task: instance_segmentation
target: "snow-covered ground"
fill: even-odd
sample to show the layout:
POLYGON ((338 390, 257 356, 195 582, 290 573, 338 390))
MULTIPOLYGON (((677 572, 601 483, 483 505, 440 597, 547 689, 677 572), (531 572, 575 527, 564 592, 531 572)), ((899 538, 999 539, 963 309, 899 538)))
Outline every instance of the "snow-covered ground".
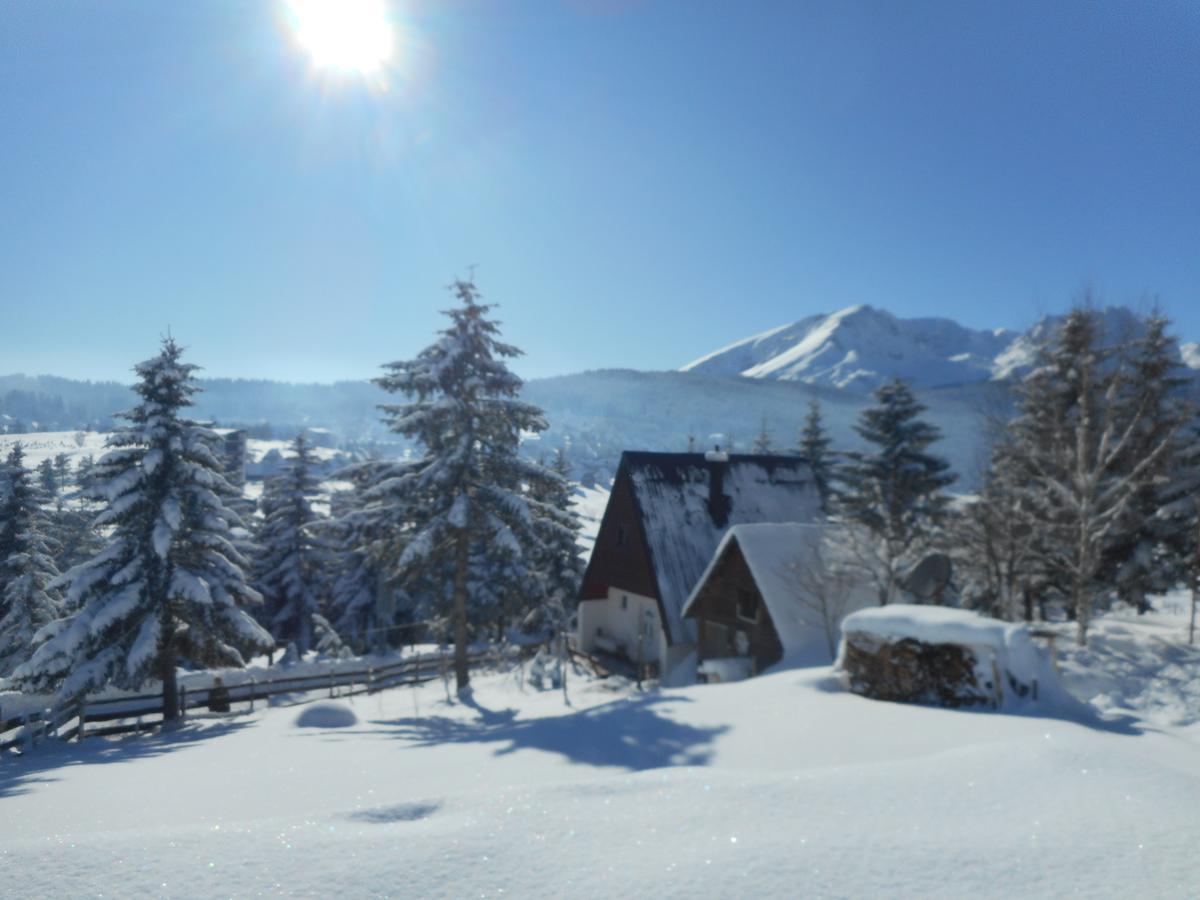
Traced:
POLYGON ((590 559, 602 518, 611 492, 609 487, 595 485, 591 487, 576 486, 572 502, 572 508, 579 517, 581 526, 579 541, 584 559, 590 559))
POLYGON ((1180 591, 1158 599, 1154 610, 1141 616, 1124 605, 1093 621, 1087 648, 1076 647, 1074 627, 1068 623, 1054 627, 1061 635, 1056 644, 1064 679, 1070 691, 1106 713, 1137 716, 1153 727, 1189 729, 1200 741, 1200 646, 1187 646, 1190 592, 1180 591))
MULTIPOLYGON (((333 712, 297 705, 191 722, 173 734, 49 747, 27 758, 0 760, 0 891, 14 887, 23 895, 238 896, 269 894, 368 896, 1000 896, 1195 897, 1200 879, 1200 735, 1188 714, 1174 724, 1141 721, 1134 688, 1121 695, 1125 714, 1075 720, 916 707, 872 701, 842 692, 827 669, 785 670, 739 683, 639 693, 628 683, 574 680, 568 709, 559 693, 524 689, 512 672, 477 676, 473 703, 449 703, 440 682, 336 702, 333 712)), ((1064 650, 1069 683, 1079 688, 1082 669, 1122 659, 1121 628, 1146 655, 1170 614, 1157 622, 1101 618, 1092 658, 1064 650)), ((1147 656, 1115 680, 1153 682, 1184 658, 1153 670, 1147 656)))
POLYGON ((32 470, 46 459, 52 459, 60 454, 66 454, 73 470, 82 457, 91 455, 97 459, 103 455, 108 434, 103 432, 67 431, 63 432, 40 432, 16 434, 0 434, 0 458, 6 457, 13 445, 20 441, 24 452, 24 465, 32 470))

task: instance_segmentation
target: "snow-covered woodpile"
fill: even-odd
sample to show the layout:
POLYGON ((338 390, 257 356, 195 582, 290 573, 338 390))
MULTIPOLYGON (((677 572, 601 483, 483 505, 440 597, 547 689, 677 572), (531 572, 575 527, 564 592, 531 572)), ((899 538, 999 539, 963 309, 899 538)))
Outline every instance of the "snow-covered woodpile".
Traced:
POLYGON ((956 707, 977 706, 999 707, 1016 702, 1036 702, 1046 686, 1057 689, 1052 670, 1030 639, 1028 629, 960 610, 912 605, 894 605, 861 611, 847 616, 842 625, 842 641, 837 665, 849 691, 875 699, 956 707))

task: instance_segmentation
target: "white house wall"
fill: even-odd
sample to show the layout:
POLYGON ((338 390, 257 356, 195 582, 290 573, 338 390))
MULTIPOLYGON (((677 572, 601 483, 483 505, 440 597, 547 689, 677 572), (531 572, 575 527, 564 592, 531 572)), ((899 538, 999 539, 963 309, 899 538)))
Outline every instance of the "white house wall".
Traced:
POLYGON ((602 600, 584 600, 578 606, 578 639, 582 651, 591 652, 597 649, 596 638, 599 634, 616 643, 631 661, 660 662, 666 657, 666 637, 663 631, 656 599, 615 588, 609 588, 608 597, 602 600), (640 635, 643 620, 646 626, 645 635, 640 635))

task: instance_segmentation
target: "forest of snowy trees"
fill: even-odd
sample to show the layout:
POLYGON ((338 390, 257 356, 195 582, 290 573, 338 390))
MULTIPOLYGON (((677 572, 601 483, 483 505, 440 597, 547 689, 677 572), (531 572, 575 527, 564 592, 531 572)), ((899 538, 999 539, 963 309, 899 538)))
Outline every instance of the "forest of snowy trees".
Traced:
POLYGON ((179 345, 167 338, 157 356, 136 366, 138 402, 109 437, 109 453, 70 474, 62 464, 27 470, 19 443, 4 462, 0 484, 0 674, 23 688, 74 698, 108 685, 133 689, 152 679, 162 681, 165 717, 177 715, 176 667, 240 665, 283 644, 294 659, 312 650, 331 655, 385 649, 418 636, 455 644, 458 690, 468 686, 467 643, 516 628, 565 644, 562 634, 582 570, 564 462, 542 463, 520 455, 521 438, 546 428, 541 411, 515 398, 521 383, 504 362, 520 352, 503 342, 473 283, 459 281, 448 327, 413 360, 391 363, 377 383, 400 401, 383 408, 388 425, 414 442, 417 450, 402 460, 367 460, 340 474, 353 488, 336 495, 329 513, 314 509, 319 487, 309 443, 300 433, 282 473, 267 481, 256 511, 225 478, 213 429, 185 416, 198 385, 179 345))
POLYGON ((1078 644, 1085 645, 1091 616, 1119 601, 1145 611, 1149 596, 1194 582, 1200 557, 1200 432, 1169 321, 1157 312, 1146 317, 1135 334, 1104 334, 1100 314, 1082 304, 1041 344, 1036 368, 1015 386, 1016 414, 990 423, 991 449, 980 491, 953 500, 945 491, 955 481, 945 462, 929 451, 941 434, 921 417, 925 409, 901 380, 885 384, 875 392, 875 405, 863 412, 856 430, 869 449, 841 454, 832 450, 815 404, 796 450, 810 459, 849 566, 861 570, 877 587, 880 604, 913 596, 906 583, 920 562, 938 554, 953 561, 954 578, 944 598, 1004 620, 1066 618, 1076 623, 1078 644))
MULTIPOLYGON (((199 387, 179 345, 167 338, 157 356, 136 366, 138 405, 119 416, 103 459, 84 458, 72 472, 64 455, 28 469, 18 443, 0 465, 0 676, 25 689, 71 698, 111 685, 128 689, 161 680, 165 715, 175 715, 177 666, 226 667, 285 646, 287 659, 382 652, 417 639, 454 646, 456 687, 468 688, 467 647, 473 641, 503 640, 515 629, 548 641, 562 654, 582 569, 566 458, 535 460, 522 452, 522 441, 547 427, 542 411, 519 398, 520 380, 506 365, 520 351, 505 342, 473 282, 458 281, 447 327, 416 358, 386 364, 376 384, 395 399, 381 407, 385 423, 414 447, 404 459, 365 459, 335 474, 345 488, 323 498, 312 446, 300 432, 280 474, 267 480, 257 506, 226 480, 211 427, 186 416, 199 387)), ((914 599, 913 573, 933 556, 953 562, 953 581, 934 597, 1007 620, 1071 619, 1083 644, 1094 613, 1118 601, 1146 610, 1150 597, 1193 579, 1200 514, 1200 436, 1168 320, 1153 313, 1134 335, 1105 335, 1098 314, 1081 305, 1043 343, 1036 368, 1015 386, 1016 415, 993 421, 990 457, 979 493, 952 497, 955 476, 935 450, 941 435, 908 385, 896 379, 881 386, 855 426, 863 449, 836 450, 814 399, 792 448, 779 448, 764 421, 752 450, 800 454, 809 462, 842 562, 867 576, 881 604, 914 599)))

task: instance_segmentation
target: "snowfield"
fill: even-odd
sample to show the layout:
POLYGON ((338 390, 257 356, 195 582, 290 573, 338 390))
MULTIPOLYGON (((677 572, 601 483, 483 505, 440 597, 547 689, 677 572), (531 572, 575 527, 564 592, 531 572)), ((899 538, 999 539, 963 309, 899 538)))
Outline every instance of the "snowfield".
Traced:
MULTIPOLYGON (((29 757, 0 760, 0 873, 22 895, 223 896, 290 895, 498 897, 503 896, 984 896, 1195 897, 1200 883, 1200 739, 1195 708, 1176 726, 1145 723, 1128 714, 1065 719, 937 709, 871 701, 843 692, 829 669, 785 670, 739 683, 640 693, 625 682, 574 680, 568 709, 560 692, 533 692, 510 671, 477 675, 472 702, 448 702, 440 681, 366 697, 278 707, 224 718, 193 718, 176 733, 50 746, 29 757)), ((1173 619, 1166 613, 1158 623, 1115 623, 1140 641, 1173 619)))

